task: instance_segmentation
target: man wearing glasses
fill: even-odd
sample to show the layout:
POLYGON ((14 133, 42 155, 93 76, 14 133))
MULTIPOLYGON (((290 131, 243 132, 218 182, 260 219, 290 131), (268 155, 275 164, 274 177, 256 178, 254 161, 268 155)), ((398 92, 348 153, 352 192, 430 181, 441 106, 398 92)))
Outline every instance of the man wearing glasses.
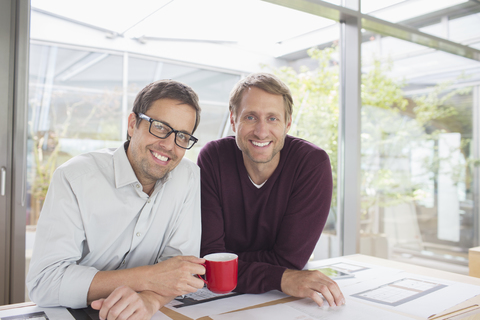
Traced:
POLYGON ((302 271, 312 253, 326 222, 332 197, 332 176, 329 158, 325 151, 307 141, 287 135, 291 126, 293 101, 289 88, 274 75, 261 73, 250 75, 237 83, 230 95, 230 122, 235 135, 208 143, 202 149, 198 157, 202 178, 202 256, 215 252, 233 252, 239 256, 237 291, 245 293, 261 293, 272 290, 280 290, 294 297, 310 297, 320 305, 324 304, 320 292, 331 306, 344 305, 344 297, 337 284, 319 271, 302 271))
POLYGON ((40 306, 59 306, 82 308, 91 303, 92 308, 100 310, 100 319, 149 319, 157 310, 176 296, 194 292, 205 284, 192 274, 204 274, 203 259, 198 258, 201 229, 200 212, 200 181, 199 168, 183 156, 197 141, 193 134, 199 123, 200 109, 197 96, 191 88, 173 80, 161 80, 148 85, 137 95, 132 112, 128 118, 128 140, 119 149, 106 149, 77 156, 59 167, 53 176, 37 227, 36 240, 27 281, 31 299, 40 306))

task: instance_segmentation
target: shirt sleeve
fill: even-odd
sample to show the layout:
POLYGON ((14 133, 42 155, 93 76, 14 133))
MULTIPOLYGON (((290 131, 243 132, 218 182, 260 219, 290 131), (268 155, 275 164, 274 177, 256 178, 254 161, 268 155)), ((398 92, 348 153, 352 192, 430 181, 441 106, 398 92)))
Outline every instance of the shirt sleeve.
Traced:
POLYGON ((49 307, 60 306, 76 308, 87 307, 87 295, 92 280, 98 270, 92 267, 77 265, 77 261, 81 259, 83 251, 87 246, 84 229, 77 200, 69 182, 62 170, 57 169, 54 174, 43 206, 37 227, 35 243, 26 283, 28 288, 31 300, 41 307, 49 307))
POLYGON ((180 255, 190 255, 198 257, 200 253, 200 244, 202 228, 201 223, 200 188, 200 169, 192 162, 188 182, 182 182, 183 185, 177 189, 182 190, 186 193, 185 201, 180 207, 180 212, 168 242, 162 254, 159 259, 159 261, 163 261, 169 258, 180 255))
MULTIPOLYGON (((332 192, 332 177, 330 163, 328 157, 323 157, 319 164, 317 159, 310 159, 315 165, 310 169, 301 171, 291 194, 285 214, 278 232, 277 240, 272 250, 239 253, 239 270, 237 291, 247 293, 261 293, 272 290, 281 290, 281 279, 286 269, 302 269, 308 260, 319 238, 327 219, 330 207, 332 192)), ((202 245, 202 255, 214 252, 221 252, 226 251, 225 245, 224 220, 221 202, 216 191, 221 186, 216 179, 214 163, 209 152, 199 154, 198 162, 202 173, 202 220, 203 224, 202 245)))

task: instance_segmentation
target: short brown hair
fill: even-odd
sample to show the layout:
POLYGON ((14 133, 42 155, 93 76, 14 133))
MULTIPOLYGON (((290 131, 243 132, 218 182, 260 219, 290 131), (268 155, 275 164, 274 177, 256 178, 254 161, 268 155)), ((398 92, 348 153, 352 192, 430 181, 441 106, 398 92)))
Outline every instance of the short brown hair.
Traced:
POLYGON ((256 74, 251 74, 241 80, 235 85, 230 94, 229 110, 235 117, 236 115, 244 93, 249 87, 256 87, 265 91, 271 94, 282 95, 284 101, 285 111, 285 118, 287 122, 290 120, 293 110, 293 99, 290 90, 287 85, 276 76, 268 73, 254 73, 256 74))
MULTIPOLYGON (((160 99, 172 99, 177 100, 194 108, 196 112, 196 119, 194 128, 191 134, 193 134, 199 125, 200 119, 201 108, 200 108, 198 95, 194 92, 192 88, 180 82, 172 80, 158 80, 146 86, 137 94, 133 107, 132 112, 136 114, 141 113, 145 114, 150 108, 153 103, 154 102, 160 99)), ((137 128, 141 120, 138 116, 137 116, 137 128)), ((127 132, 127 140, 131 139, 127 132)))

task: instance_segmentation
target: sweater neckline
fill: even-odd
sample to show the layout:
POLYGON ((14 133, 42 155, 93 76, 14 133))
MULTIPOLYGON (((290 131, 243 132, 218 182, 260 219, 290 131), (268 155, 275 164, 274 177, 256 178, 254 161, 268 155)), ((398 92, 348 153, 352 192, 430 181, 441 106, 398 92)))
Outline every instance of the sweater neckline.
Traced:
POLYGON ((261 191, 265 190, 276 181, 280 172, 281 172, 287 158, 291 139, 290 135, 286 135, 284 145, 280 153, 280 160, 277 166, 272 174, 263 184, 261 188, 257 188, 251 179, 246 168, 244 161, 242 152, 235 143, 238 161, 239 172, 241 173, 241 179, 248 179, 247 183, 250 189, 256 191, 261 191))

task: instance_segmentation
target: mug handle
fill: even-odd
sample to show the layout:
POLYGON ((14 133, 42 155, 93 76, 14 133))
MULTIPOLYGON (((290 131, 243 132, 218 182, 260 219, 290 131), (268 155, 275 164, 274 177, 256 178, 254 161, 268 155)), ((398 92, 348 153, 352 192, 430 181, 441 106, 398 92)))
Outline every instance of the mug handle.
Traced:
MULTIPOLYGON (((204 283, 208 285, 208 281, 202 277, 203 276, 197 274, 197 277, 202 280, 203 280, 204 283)), ((202 264, 204 263, 200 264, 203 265, 205 268, 206 270, 206 264, 202 264)))

